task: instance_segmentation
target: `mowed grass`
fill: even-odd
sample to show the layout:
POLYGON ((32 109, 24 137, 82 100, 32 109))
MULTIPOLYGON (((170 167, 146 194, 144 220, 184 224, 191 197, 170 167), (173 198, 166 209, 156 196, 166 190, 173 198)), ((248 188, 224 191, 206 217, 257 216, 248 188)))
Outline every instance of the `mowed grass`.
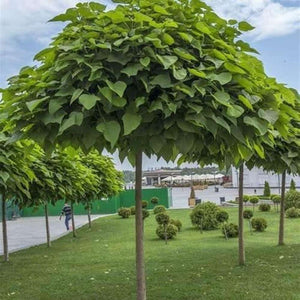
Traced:
MULTIPOLYGON (((300 219, 285 219, 285 236, 286 246, 277 247, 279 214, 275 212, 258 212, 256 208, 255 217, 263 217, 267 219, 268 225, 266 232, 250 234, 247 221, 245 225, 246 267, 238 267, 238 242, 237 238, 226 241, 218 230, 201 233, 191 226, 189 215, 190 210, 169 210, 169 216, 182 220, 183 226, 182 231, 167 245, 155 235, 156 224, 153 212, 145 222, 145 253, 147 284, 147 298, 151 300, 172 299, 176 300, 211 299, 300 299, 300 219)), ((0 263, 0 299, 109 299, 116 300, 135 299, 135 239, 134 216, 123 220, 116 215, 94 221, 92 230, 85 227, 78 230, 78 238, 72 238, 70 234, 54 242, 50 250, 43 245, 18 252, 10 255, 10 263, 0 263)), ((237 223, 237 208, 228 208, 231 222, 237 223)))

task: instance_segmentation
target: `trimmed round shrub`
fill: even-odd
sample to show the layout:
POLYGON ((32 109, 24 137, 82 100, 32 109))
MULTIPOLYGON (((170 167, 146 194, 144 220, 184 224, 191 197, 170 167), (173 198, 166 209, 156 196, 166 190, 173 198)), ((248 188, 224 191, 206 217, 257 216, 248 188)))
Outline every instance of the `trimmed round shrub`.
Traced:
POLYGON ((180 220, 176 220, 172 219, 170 220, 170 224, 175 225, 177 228, 180 233, 182 226, 182 222, 180 220))
POLYGON ((145 200, 142 200, 142 208, 147 208, 148 204, 149 203, 145 200))
POLYGON ((273 203, 277 204, 281 202, 281 196, 279 195, 273 195, 272 199, 271 197, 273 203))
POLYGON ((157 214, 155 218, 158 224, 162 225, 163 224, 168 224, 170 221, 170 217, 165 213, 161 213, 157 214))
POLYGON ((136 208, 134 207, 136 206, 132 206, 130 207, 131 215, 135 215, 136 208))
POLYGON ((220 211, 219 207, 215 204, 211 202, 205 202, 197 205, 192 211, 190 215, 191 221, 194 226, 201 226, 203 230, 213 230, 218 228, 219 224, 219 223, 216 217, 217 213, 220 211))
POLYGON ((249 202, 250 198, 250 196, 248 195, 244 195, 243 198, 243 202, 245 203, 249 202))
POLYGON ((150 214, 148 210, 144 209, 142 209, 142 216, 143 220, 147 218, 147 216, 148 218, 150 214))
POLYGON ((256 231, 263 232, 267 227, 267 221, 263 218, 253 218, 251 221, 252 228, 256 231))
MULTIPOLYGON (((166 227, 166 231, 167 239, 171 239, 177 235, 178 230, 176 226, 172 224, 168 224, 166 227)), ((165 239, 165 229, 164 225, 159 225, 156 230, 156 233, 159 238, 164 239, 165 239)))
POLYGON ((150 200, 153 205, 154 205, 158 204, 159 200, 159 198, 157 197, 152 197, 151 200, 150 200))
POLYGON ((292 191, 287 192, 285 196, 285 208, 286 210, 293 207, 298 208, 300 208, 300 192, 292 190, 292 191))
POLYGON ((270 199, 272 200, 276 197, 280 197, 280 195, 278 194, 271 194, 270 199))
POLYGON ((154 214, 162 213, 166 212, 166 210, 165 206, 161 205, 157 205, 153 210, 154 214))
POLYGON ((289 218, 296 218, 300 217, 300 209, 294 208, 296 207, 292 207, 286 210, 286 217, 289 218))
POLYGON ((129 218, 130 214, 131 216, 131 212, 130 208, 126 208, 123 207, 119 208, 118 212, 119 216, 121 216, 123 218, 129 218))
POLYGON ((226 234, 229 239, 229 237, 237 237, 238 235, 238 225, 232 223, 226 224, 228 223, 224 223, 221 228, 223 234, 226 238, 226 234), (226 233, 225 232, 226 230, 226 233))
POLYGON ((250 198, 250 202, 253 204, 257 204, 259 202, 259 198, 256 196, 251 196, 250 198))
POLYGON ((246 219, 251 219, 253 216, 253 211, 246 209, 248 210, 244 210, 243 214, 243 218, 246 219))
POLYGON ((230 215, 226 212, 228 211, 223 210, 219 210, 216 215, 216 218, 218 222, 222 223, 228 220, 229 216, 230 215))
POLYGON ((262 211, 270 211, 271 207, 269 204, 266 204, 264 203, 259 205, 259 210, 262 211))

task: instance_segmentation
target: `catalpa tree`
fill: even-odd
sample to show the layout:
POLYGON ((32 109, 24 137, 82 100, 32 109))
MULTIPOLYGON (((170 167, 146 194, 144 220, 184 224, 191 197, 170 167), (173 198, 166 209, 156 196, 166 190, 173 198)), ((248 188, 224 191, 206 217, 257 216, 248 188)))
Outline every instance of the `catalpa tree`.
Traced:
POLYGON ((79 4, 51 20, 69 22, 50 45, 35 56, 40 66, 23 68, 19 75, 10 79, 8 88, 3 91, 3 100, 11 121, 15 123, 15 136, 29 136, 43 145, 49 151, 57 145, 81 147, 86 152, 95 147, 101 153, 104 148, 111 152, 118 150, 121 160, 127 157, 136 168, 136 226, 138 299, 146 299, 145 272, 143 253, 143 226, 141 200, 141 182, 142 152, 149 156, 154 154, 168 161, 175 160, 178 155, 200 150, 204 150, 213 157, 220 150, 224 160, 237 163, 250 151, 264 157, 264 145, 274 145, 272 130, 276 129, 286 135, 288 130, 285 121, 294 104, 295 95, 283 86, 266 77, 261 62, 246 52, 256 52, 248 44, 238 39, 242 31, 254 29, 247 22, 227 21, 220 18, 204 2, 197 0, 152 0, 123 0, 112 11, 105 11, 105 6, 94 2, 79 4))

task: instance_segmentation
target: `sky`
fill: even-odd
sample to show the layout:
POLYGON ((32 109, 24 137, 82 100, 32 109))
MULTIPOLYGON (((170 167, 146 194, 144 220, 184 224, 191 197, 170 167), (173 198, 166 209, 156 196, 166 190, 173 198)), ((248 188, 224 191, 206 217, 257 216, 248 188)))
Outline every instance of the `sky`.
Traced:
MULTIPOLYGON (((267 75, 274 77, 281 82, 300 91, 300 0, 206 0, 205 2, 213 8, 217 14, 226 19, 235 19, 239 21, 245 20, 255 26, 254 30, 241 37, 260 52, 259 59, 263 61, 267 75)), ((7 78, 17 74, 23 66, 34 64, 33 59, 35 54, 46 47, 52 39, 63 27, 63 23, 50 23, 46 22, 56 15, 75 5, 79 1, 73 0, 0 0, 0 87, 5 87, 7 78)), ((157 162, 155 158, 148 159, 144 158, 143 169, 157 168, 161 166, 175 166, 162 161, 157 162)), ((114 154, 116 165, 119 169, 132 169, 128 162, 121 164, 114 154)), ((106 0, 94 0, 107 5, 108 9, 113 8, 113 4, 106 0)))

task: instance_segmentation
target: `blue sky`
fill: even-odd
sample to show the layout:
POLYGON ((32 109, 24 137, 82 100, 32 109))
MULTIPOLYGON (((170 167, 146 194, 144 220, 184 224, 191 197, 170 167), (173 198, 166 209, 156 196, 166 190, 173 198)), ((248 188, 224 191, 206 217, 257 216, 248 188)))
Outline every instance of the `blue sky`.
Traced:
MULTIPOLYGON (((300 0, 207 0, 206 3, 212 6, 218 15, 228 19, 246 20, 257 28, 242 37, 261 53, 259 58, 263 61, 267 74, 290 87, 300 90, 300 0)), ((34 64, 33 58, 36 53, 47 46, 55 34, 62 28, 62 24, 46 23, 52 17, 75 5, 79 1, 73 0, 23 0, 20 6, 20 0, 1 0, 0 5, 0 87, 6 86, 6 79, 17 73, 22 66, 34 64)), ((156 163, 155 159, 145 160, 144 168, 158 167, 166 163, 162 162, 156 163)), ((113 6, 109 1, 103 0, 99 2, 108 4, 108 8, 113 6)), ((126 168, 130 165, 126 163, 121 167, 126 168)), ((121 168, 120 163, 116 160, 117 165, 121 168)))

